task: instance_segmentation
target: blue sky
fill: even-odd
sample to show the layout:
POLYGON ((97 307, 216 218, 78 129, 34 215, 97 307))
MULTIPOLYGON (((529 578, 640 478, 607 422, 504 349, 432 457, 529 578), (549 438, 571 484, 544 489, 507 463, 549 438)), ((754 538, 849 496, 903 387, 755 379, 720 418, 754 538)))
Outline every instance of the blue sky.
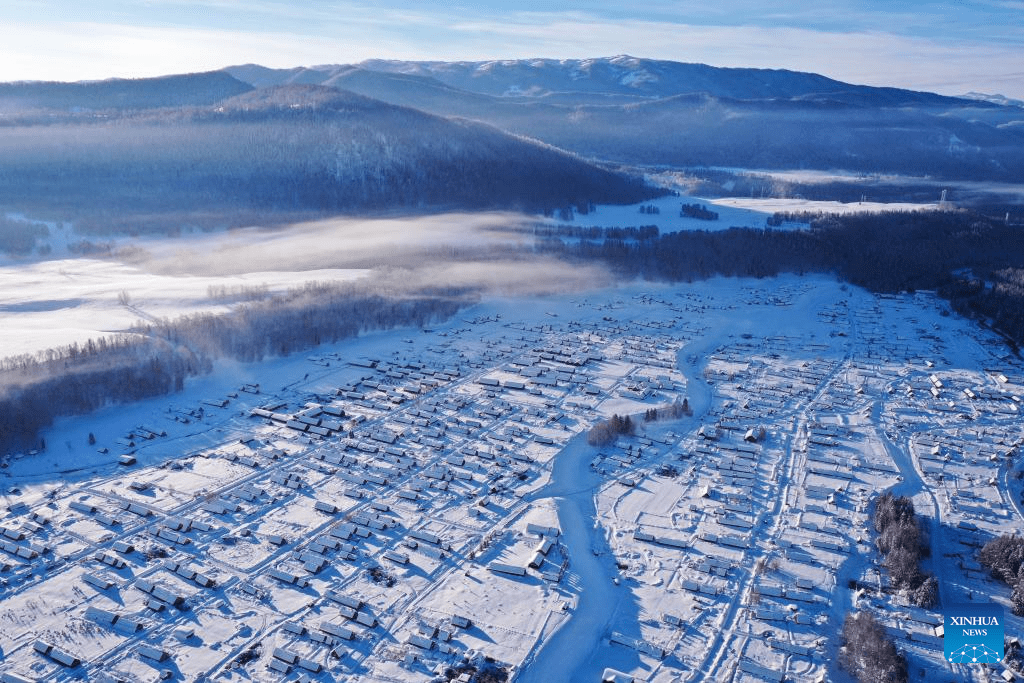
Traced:
POLYGON ((371 58, 462 60, 538 57, 573 58, 622 54, 726 66, 745 66, 812 71, 851 82, 915 88, 954 95, 973 90, 1024 99, 1024 0, 964 0, 944 3, 849 0, 827 3, 796 0, 776 5, 748 0, 704 0, 700 2, 649 2, 640 9, 609 2, 554 3, 537 1, 452 3, 434 0, 367 2, 288 2, 268 0, 4 0, 0 8, 0 80, 70 80, 147 76, 205 70, 251 62, 277 67, 356 62, 371 58))

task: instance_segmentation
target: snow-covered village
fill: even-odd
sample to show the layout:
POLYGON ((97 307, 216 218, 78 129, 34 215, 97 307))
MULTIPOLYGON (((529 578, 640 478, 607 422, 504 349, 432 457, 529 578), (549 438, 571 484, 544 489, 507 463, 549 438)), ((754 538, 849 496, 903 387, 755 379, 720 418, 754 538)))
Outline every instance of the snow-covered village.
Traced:
POLYGON ((983 542, 1023 522, 1018 449, 1024 434, 1019 415, 1024 369, 997 337, 947 313, 931 294, 878 296, 818 275, 768 281, 717 279, 685 286, 633 286, 572 296, 488 300, 429 330, 382 332, 318 349, 315 354, 250 364, 197 380, 183 393, 62 421, 47 433, 48 451, 4 462, 2 680, 547 681, 836 680, 840 629, 848 612, 870 604, 912 660, 911 680, 969 679, 971 667, 944 662, 939 612, 916 605, 897 585, 874 543, 868 505, 881 492, 910 498, 930 537, 920 572, 935 576, 943 603, 988 598, 1009 606, 1009 588, 984 571, 975 556, 983 542), (54 477, 57 460, 76 464, 54 477))
POLYGON ((0 4, 0 683, 1024 683, 1024 103, 1024 4, 1017 0, 928 3, 610 3, 220 0, 9 0, 0 4))

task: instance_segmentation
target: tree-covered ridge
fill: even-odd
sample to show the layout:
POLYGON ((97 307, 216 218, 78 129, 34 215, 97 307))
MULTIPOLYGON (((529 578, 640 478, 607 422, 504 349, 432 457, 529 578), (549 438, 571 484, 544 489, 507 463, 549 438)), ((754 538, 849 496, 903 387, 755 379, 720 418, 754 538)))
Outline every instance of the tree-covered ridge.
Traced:
POLYGON ((67 116, 0 126, 0 204, 73 220, 81 215, 180 211, 182 207, 213 210, 314 211, 329 214, 371 210, 477 208, 548 210, 599 203, 632 203, 662 193, 633 178, 594 165, 564 151, 475 122, 447 119, 323 86, 290 86, 247 92, 209 106, 127 112, 101 117, 67 116))

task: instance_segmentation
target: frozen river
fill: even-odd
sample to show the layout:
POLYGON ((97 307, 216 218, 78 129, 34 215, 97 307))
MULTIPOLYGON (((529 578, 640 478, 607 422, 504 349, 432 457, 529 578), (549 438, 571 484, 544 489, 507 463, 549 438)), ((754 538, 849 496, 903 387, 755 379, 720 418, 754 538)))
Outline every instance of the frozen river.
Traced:
MULTIPOLYGON (((612 630, 626 630, 638 620, 638 605, 627 586, 614 583, 619 574, 603 528, 598 523, 594 496, 606 480, 589 466, 595 450, 588 445, 585 432, 570 441, 554 460, 551 481, 532 496, 531 500, 554 499, 562 535, 561 540, 568 552, 570 563, 566 581, 578 595, 576 610, 567 621, 540 649, 516 679, 517 683, 546 683, 553 680, 579 683, 596 681, 609 663, 593 655, 612 630)), ((698 421, 711 405, 711 390, 702 377, 705 356, 719 341, 718 337, 703 337, 679 352, 678 368, 686 376, 688 397, 695 415, 688 421, 698 421)), ((634 667, 639 664, 639 657, 630 651, 629 656, 634 667)), ((621 667, 627 664, 618 656, 614 664, 621 667)))
POLYGON ((556 680, 569 682, 598 680, 604 666, 591 656, 607 633, 612 622, 624 618, 635 618, 636 608, 626 587, 613 583, 617 571, 603 531, 597 524, 594 495, 604 479, 588 466, 594 453, 584 433, 574 438, 556 458, 550 483, 535 494, 534 499, 554 498, 562 533, 561 540, 567 550, 570 562, 566 580, 578 594, 576 609, 569 619, 541 649, 516 680, 520 683, 545 683, 556 680))

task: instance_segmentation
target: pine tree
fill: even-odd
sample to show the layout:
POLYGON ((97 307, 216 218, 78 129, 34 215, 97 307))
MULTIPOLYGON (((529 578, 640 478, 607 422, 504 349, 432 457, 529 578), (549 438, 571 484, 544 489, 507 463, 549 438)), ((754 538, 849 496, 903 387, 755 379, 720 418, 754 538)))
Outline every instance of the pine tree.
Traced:
POLYGON ((1013 614, 1020 616, 1024 616, 1024 571, 1022 571, 1012 592, 1011 597, 1011 607, 1013 614))

